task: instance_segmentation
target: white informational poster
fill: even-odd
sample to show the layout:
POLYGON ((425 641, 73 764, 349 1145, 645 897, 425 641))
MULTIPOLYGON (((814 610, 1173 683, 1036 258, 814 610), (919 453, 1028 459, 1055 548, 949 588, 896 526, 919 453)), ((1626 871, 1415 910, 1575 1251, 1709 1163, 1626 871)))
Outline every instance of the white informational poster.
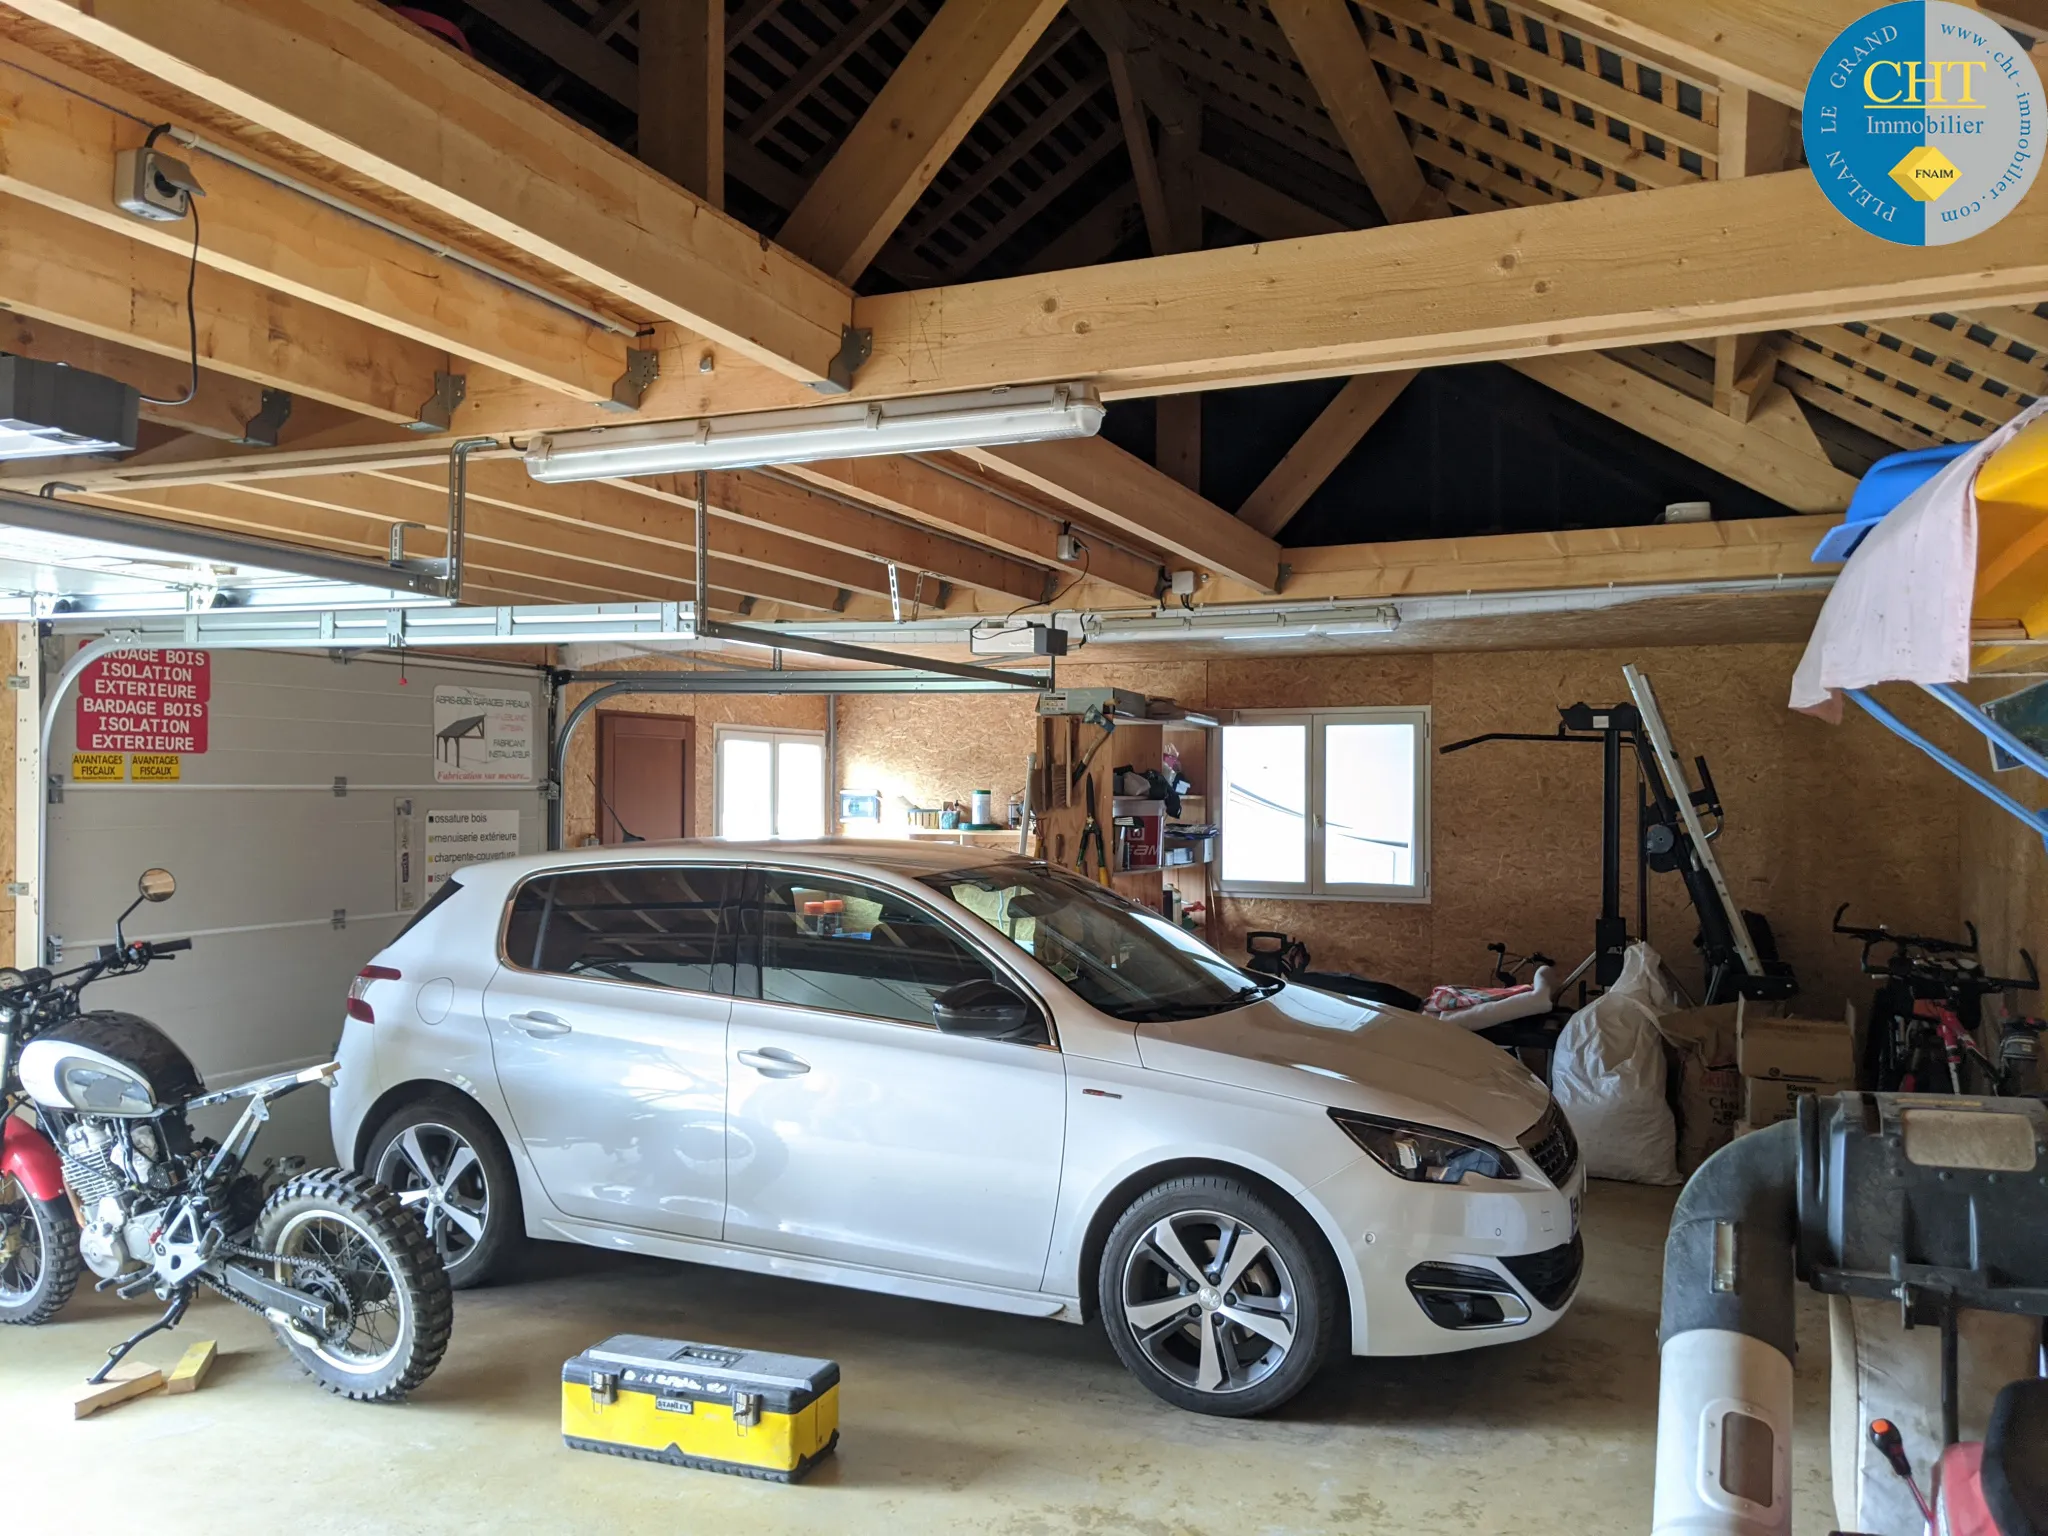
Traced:
POLYGON ((434 691, 435 783, 529 785, 535 779, 533 694, 521 689, 439 684, 434 691))
POLYGON ((520 851, 522 813, 516 809, 468 810, 430 810, 426 812, 423 844, 426 897, 432 897, 449 875, 470 864, 517 855, 520 851))

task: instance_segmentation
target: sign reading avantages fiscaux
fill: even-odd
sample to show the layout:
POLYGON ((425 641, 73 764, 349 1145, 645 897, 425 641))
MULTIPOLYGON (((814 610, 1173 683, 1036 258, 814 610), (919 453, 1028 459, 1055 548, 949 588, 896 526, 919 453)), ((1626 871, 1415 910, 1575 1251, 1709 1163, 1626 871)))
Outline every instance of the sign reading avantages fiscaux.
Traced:
POLYGON ((88 664, 77 680, 76 748, 79 753, 202 754, 207 751, 211 672, 208 652, 177 650, 115 651, 88 664))
POLYGON ((2041 79, 2026 51, 2004 27, 1976 10, 1944 0, 1911 0, 1874 10, 1842 33, 1823 54, 1809 82, 1804 104, 1803 135, 1809 166, 1834 206, 1860 228, 1896 244, 1942 246, 1989 230, 2014 209, 2030 189, 2039 166, 2044 105, 2041 79))
POLYGON ((434 689, 435 783, 526 785, 534 781, 534 697, 529 691, 442 683, 434 689))

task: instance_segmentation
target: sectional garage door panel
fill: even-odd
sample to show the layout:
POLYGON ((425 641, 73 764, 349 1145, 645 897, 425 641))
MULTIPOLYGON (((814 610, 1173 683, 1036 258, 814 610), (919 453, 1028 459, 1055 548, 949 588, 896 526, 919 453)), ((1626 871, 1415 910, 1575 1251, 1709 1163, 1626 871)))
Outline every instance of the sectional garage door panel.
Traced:
MULTIPOLYGON (((49 853, 50 933, 62 939, 72 964, 111 936, 110 921, 133 896, 135 876, 151 864, 170 868, 180 883, 172 903, 140 909, 130 921, 131 937, 195 936, 195 949, 138 977, 100 984, 88 997, 100 1006, 132 1008, 161 1023, 185 1047, 213 1087, 324 1058, 339 1034, 347 985, 364 962, 392 937, 427 889, 425 860, 429 812, 494 812, 493 829, 508 831, 515 812, 520 853, 544 847, 546 816, 539 785, 436 784, 436 686, 469 686, 532 697, 534 773, 545 774, 544 697, 539 675, 362 660, 340 665, 324 654, 221 652, 212 655, 207 751, 180 759, 178 783, 65 783, 63 800, 51 807, 49 853), (401 804, 410 806, 411 881, 400 885, 401 804)), ((328 1160, 324 1094, 314 1089, 282 1105, 262 1150, 328 1160)), ((50 770, 69 776, 76 713, 67 706, 54 733, 50 770)))

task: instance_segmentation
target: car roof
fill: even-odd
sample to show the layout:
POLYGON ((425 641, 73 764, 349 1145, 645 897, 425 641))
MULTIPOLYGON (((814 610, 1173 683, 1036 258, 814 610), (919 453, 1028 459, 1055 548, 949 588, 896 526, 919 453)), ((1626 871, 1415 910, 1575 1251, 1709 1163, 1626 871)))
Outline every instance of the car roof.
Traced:
POLYGON ((880 839, 865 837, 832 837, 815 839, 739 841, 701 838, 592 846, 490 861, 491 869, 514 880, 536 870, 593 865, 615 866, 636 863, 791 863, 875 870, 910 878, 954 870, 981 868, 1001 862, 1024 862, 1014 851, 933 841, 880 839))

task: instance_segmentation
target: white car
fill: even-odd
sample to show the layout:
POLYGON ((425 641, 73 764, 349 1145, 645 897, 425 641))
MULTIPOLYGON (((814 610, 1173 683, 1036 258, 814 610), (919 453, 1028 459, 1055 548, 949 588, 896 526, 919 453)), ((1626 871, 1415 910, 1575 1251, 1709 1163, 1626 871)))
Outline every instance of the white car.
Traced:
POLYGON ((458 1286, 483 1280, 522 1234, 1076 1322, 1098 1315, 1131 1372, 1165 1400, 1203 1413, 1250 1415, 1286 1401, 1336 1352, 1413 1356, 1540 1334, 1570 1306, 1583 1263, 1577 1220, 1584 1178, 1569 1127, 1541 1084, 1504 1051, 1453 1026, 1247 973, 1160 916, 1066 872, 973 848, 864 841, 599 847, 472 866, 449 879, 351 987, 331 1122, 339 1157, 396 1188, 428 1225, 458 1286))

